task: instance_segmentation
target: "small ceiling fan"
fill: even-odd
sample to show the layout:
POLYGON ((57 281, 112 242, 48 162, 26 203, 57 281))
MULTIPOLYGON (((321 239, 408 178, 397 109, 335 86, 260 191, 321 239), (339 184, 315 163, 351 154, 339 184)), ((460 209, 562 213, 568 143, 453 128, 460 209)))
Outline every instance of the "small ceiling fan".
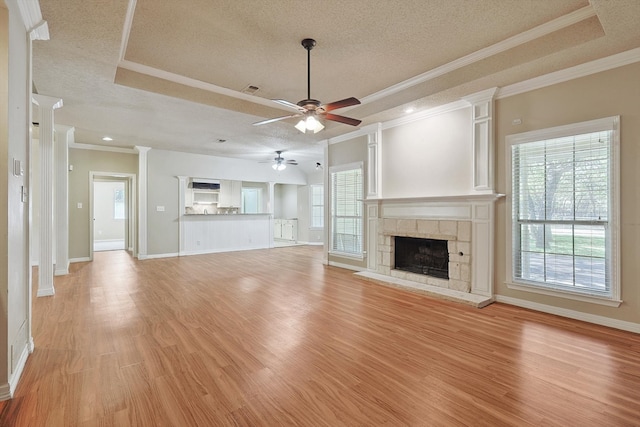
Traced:
POLYGON ((311 131, 316 133, 322 130, 325 126, 317 119, 324 119, 339 122, 353 126, 357 126, 362 122, 360 120, 330 113, 329 112, 337 109, 360 104, 359 100, 353 97, 322 105, 319 100, 311 99, 310 90, 310 51, 316 44, 315 40, 307 38, 301 41, 302 46, 307 50, 308 67, 307 68, 307 99, 302 100, 295 104, 285 100, 279 99, 274 99, 273 101, 293 109, 298 113, 285 116, 269 119, 254 123, 254 125, 262 125, 286 119, 300 117, 302 118, 295 127, 302 132, 311 131))
POLYGON ((261 162, 259 163, 267 163, 272 162, 272 168, 275 170, 280 171, 285 169, 287 165, 298 165, 298 162, 294 160, 288 160, 282 157, 281 155, 283 151, 276 151, 276 157, 272 160, 261 162))

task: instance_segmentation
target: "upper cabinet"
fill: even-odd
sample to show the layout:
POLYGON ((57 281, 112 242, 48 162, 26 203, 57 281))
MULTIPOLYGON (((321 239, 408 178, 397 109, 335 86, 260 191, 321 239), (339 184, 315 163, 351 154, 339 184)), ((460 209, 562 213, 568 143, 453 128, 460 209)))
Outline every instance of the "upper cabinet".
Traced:
POLYGON ((220 189, 218 203, 218 207, 225 208, 241 208, 242 181, 228 180, 220 180, 220 189))

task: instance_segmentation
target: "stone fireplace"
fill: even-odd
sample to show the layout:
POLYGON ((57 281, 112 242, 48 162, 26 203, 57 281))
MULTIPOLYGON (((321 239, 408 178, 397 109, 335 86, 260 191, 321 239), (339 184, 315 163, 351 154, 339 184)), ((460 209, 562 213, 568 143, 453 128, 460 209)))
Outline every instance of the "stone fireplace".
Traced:
MULTIPOLYGON (((379 237, 377 271, 382 274, 428 285, 464 292, 470 292, 471 286, 471 221, 434 220, 426 219, 404 219, 382 218, 379 222, 379 237), (406 238, 415 241, 421 241, 426 243, 416 243, 418 258, 435 258, 436 264, 446 255, 446 265, 441 262, 439 266, 427 267, 422 271, 407 271, 416 269, 416 264, 409 268, 398 268, 396 245, 406 238), (436 249, 432 250, 433 242, 443 242, 445 254, 435 254, 425 252, 440 252, 436 249)), ((423 261, 418 259, 418 265, 423 261)))
POLYGON ((490 304, 493 300, 493 220, 494 202, 503 195, 488 193, 482 194, 414 199, 400 199, 372 200, 365 202, 368 216, 367 237, 367 270, 356 273, 360 277, 377 282, 410 289, 438 297, 481 307, 490 304), (414 248, 414 253, 411 257, 418 257, 417 266, 405 268, 397 263, 396 246, 404 238, 441 242, 435 253, 421 244, 414 248), (423 274, 433 272, 423 266, 429 257, 444 270, 438 274, 423 274))

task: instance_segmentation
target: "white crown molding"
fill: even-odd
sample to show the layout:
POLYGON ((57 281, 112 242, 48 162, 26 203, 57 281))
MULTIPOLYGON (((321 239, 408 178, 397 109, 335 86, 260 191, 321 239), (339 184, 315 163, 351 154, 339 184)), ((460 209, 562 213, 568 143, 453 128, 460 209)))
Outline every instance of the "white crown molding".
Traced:
POLYGON ((377 131, 379 123, 374 123, 369 125, 368 125, 351 132, 344 134, 325 140, 327 144, 330 145, 342 142, 356 138, 362 136, 364 136, 377 131))
POLYGON ((48 24, 43 19, 39 3, 37 0, 6 0, 6 3, 11 6, 17 7, 19 11, 26 30, 29 35, 31 40, 49 40, 48 24))
POLYGON ((495 99, 500 99, 512 96, 564 82, 597 73, 613 69, 634 63, 640 62, 640 48, 636 48, 631 50, 561 70, 531 79, 500 88, 497 93, 495 99))
POLYGON ((408 115, 382 123, 382 130, 384 130, 398 126, 425 119, 431 117, 466 108, 470 108, 470 104, 464 100, 459 100, 453 102, 429 109, 408 115))
POLYGON ((126 13, 125 20, 123 27, 121 44, 120 48, 119 59, 120 62, 124 61, 124 58, 128 44, 131 29, 136 6, 138 0, 129 0, 126 13))
POLYGON ((640 333, 640 324, 582 312, 558 307, 534 302, 506 296, 496 295, 496 301, 498 302, 534 310, 542 312, 578 320, 600 325, 636 333, 640 333))
POLYGON ((595 11, 590 4, 578 10, 511 37, 495 44, 479 50, 409 79, 367 96, 361 99, 361 103, 364 104, 379 100, 401 91, 474 63, 549 34, 596 15, 595 11))
POLYGON ((126 148, 118 147, 113 147, 97 145, 80 143, 70 143, 69 148, 101 151, 122 153, 131 154, 138 154, 138 150, 126 148))

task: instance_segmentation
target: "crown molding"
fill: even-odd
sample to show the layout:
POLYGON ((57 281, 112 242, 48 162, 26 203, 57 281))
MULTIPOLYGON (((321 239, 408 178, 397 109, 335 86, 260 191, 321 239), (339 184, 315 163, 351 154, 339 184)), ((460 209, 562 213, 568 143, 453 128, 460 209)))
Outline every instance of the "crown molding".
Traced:
POLYGON ((582 21, 596 15, 595 9, 590 5, 563 16, 511 37, 495 44, 482 49, 404 81, 394 85, 361 99, 361 103, 364 104, 382 99, 396 93, 466 66, 544 36, 582 21))
POLYGON ((362 136, 364 136, 377 131, 379 124, 374 122, 373 124, 368 125, 351 132, 344 134, 331 138, 324 140, 329 145, 342 142, 356 138, 362 136))
POLYGON ((495 99, 499 99, 508 97, 560 83, 627 65, 638 62, 640 62, 640 48, 636 48, 631 50, 575 66, 507 86, 500 88, 497 93, 495 99))
POLYGON ((6 0, 6 3, 10 6, 17 7, 26 30, 31 40, 49 40, 49 35, 48 24, 43 19, 40 7, 38 0, 6 0))
POLYGON ((69 148, 100 151, 113 152, 129 154, 138 154, 138 150, 126 148, 118 147, 113 147, 97 145, 92 144, 76 143, 70 143, 69 148))

